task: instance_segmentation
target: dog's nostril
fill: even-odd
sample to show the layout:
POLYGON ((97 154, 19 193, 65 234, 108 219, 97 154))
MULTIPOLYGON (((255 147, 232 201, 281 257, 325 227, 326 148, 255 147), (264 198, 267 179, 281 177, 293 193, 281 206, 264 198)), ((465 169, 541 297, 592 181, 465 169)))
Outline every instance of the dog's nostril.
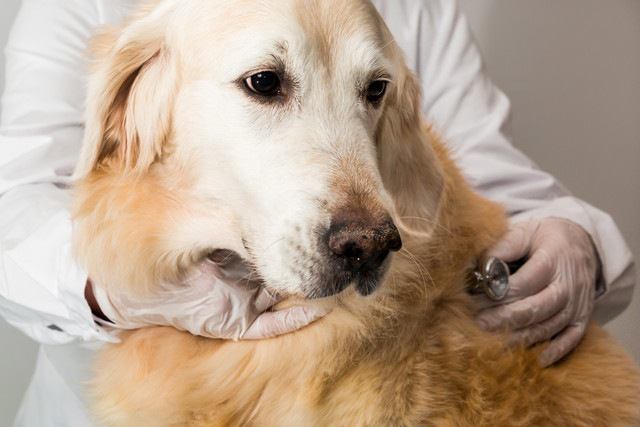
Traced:
POLYGON ((384 262, 390 251, 398 251, 402 245, 399 233, 392 221, 386 221, 375 224, 365 224, 361 221, 333 223, 328 231, 328 245, 331 253, 343 262, 339 267, 353 272, 376 269, 384 262))
POLYGON ((333 254, 339 257, 352 258, 361 257, 364 251, 360 244, 349 236, 348 233, 339 232, 335 233, 330 233, 329 246, 333 254))
POLYGON ((363 252, 362 248, 355 242, 353 241, 347 241, 344 246, 345 247, 338 251, 342 252, 342 256, 348 257, 350 258, 354 258, 362 256, 363 252))
POLYGON ((394 234, 393 232, 389 243, 389 250, 392 251, 399 251, 402 247, 402 241, 398 232, 396 228, 394 234))

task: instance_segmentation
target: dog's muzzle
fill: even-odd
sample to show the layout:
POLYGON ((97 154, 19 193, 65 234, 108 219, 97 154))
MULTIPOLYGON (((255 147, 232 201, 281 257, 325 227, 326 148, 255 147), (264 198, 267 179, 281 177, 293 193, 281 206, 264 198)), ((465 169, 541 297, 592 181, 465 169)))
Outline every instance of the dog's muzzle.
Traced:
POLYGON ((321 289, 317 289, 314 296, 329 296, 340 292, 353 283, 360 294, 364 296, 371 294, 377 287, 386 270, 387 261, 391 252, 399 251, 402 246, 402 241, 397 228, 391 219, 387 217, 380 221, 367 221, 362 218, 354 218, 333 220, 325 235, 326 249, 328 261, 327 273, 321 289))

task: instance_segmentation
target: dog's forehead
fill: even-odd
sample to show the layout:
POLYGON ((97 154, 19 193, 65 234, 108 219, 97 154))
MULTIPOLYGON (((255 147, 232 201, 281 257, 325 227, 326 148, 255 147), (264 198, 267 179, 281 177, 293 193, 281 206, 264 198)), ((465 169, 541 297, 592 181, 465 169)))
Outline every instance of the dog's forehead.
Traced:
POLYGON ((384 43, 384 35, 381 29, 375 10, 368 0, 296 0, 294 6, 294 12, 296 19, 313 49, 319 56, 321 62, 331 68, 334 62, 346 53, 352 55, 362 55, 367 53, 376 54, 381 53, 384 43))
MULTIPOLYGON (((210 46, 223 50, 225 59, 230 60, 235 56, 240 60, 250 61, 282 53, 298 56, 302 53, 314 56, 315 62, 321 64, 329 70, 354 64, 364 64, 371 67, 379 66, 387 43, 380 19, 371 3, 366 0, 228 0, 208 3, 205 8, 201 4, 193 8, 190 20, 192 29, 187 32, 194 36, 185 41, 194 50, 205 53, 210 46)), ((238 62, 237 69, 257 64, 245 64, 238 62)))

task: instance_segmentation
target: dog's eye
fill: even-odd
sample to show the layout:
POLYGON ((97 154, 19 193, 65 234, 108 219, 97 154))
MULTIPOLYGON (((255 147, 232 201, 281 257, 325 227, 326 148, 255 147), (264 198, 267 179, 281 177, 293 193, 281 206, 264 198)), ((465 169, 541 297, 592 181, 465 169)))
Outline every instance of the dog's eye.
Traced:
POLYGON ((384 80, 377 80, 370 83, 366 90, 366 97, 367 101, 373 104, 376 104, 380 102, 384 96, 386 92, 388 84, 388 81, 384 80))
POLYGON ((274 72, 268 71, 264 71, 255 74, 245 79, 245 85, 250 91, 258 95, 266 97, 273 97, 281 94, 281 82, 279 76, 274 72))

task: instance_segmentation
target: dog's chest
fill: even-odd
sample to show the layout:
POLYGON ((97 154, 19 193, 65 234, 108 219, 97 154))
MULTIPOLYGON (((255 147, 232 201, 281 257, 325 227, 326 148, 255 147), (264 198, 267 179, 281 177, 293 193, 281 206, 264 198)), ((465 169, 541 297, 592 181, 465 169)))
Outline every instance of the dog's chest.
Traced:
POLYGON ((383 425, 406 426, 424 425, 430 414, 430 403, 434 398, 433 393, 436 389, 429 379, 429 362, 422 356, 414 353, 410 356, 399 356, 397 360, 362 362, 342 372, 332 381, 328 381, 319 395, 319 399, 310 407, 311 417, 317 421, 317 425, 348 426, 372 426, 383 425))

